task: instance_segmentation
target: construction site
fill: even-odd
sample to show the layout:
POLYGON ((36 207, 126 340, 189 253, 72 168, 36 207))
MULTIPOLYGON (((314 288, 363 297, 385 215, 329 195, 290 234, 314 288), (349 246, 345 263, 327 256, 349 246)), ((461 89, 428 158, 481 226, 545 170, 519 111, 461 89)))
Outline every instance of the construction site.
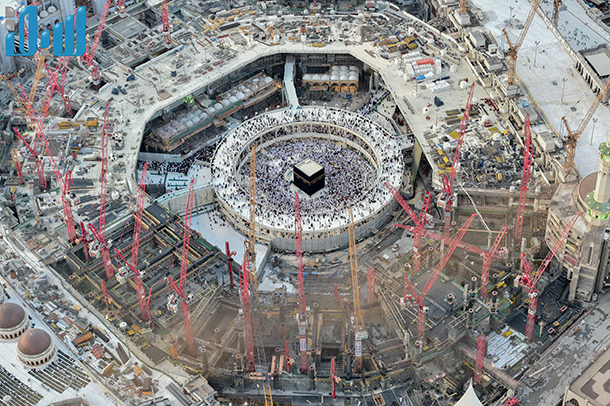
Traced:
POLYGON ((519 0, 507 11, 490 0, 370 1, 85 1, 51 0, 22 4, 7 2, 17 13, 0 19, 0 37, 15 39, 15 51, 0 42, 0 345, 4 354, 0 376, 0 405, 389 405, 598 405, 605 389, 596 384, 607 368, 605 290, 610 283, 610 137, 608 59, 604 4, 584 6, 577 0, 519 0), (87 45, 82 56, 54 56, 43 50, 30 51, 23 15, 36 12, 40 36, 56 22, 86 20, 87 45))

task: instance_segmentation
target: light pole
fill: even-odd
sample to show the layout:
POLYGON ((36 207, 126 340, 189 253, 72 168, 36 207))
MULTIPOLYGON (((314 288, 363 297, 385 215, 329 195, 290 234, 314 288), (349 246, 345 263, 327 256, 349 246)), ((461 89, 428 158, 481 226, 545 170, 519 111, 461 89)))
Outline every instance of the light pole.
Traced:
POLYGON ((257 397, 260 397, 260 385, 258 384, 256 384, 257 388, 257 393, 258 391, 257 397))
POLYGON ((509 31, 510 33, 510 29, 512 25, 512 12, 514 8, 514 7, 510 6, 512 7, 509 7, 510 13, 509 17, 509 21, 508 25, 509 31))
POLYGON ((536 62, 537 52, 537 48, 540 42, 541 41, 535 41, 535 50, 534 63, 534 67, 536 67, 536 62))
POLYGON ((591 146, 593 141, 594 135, 595 125, 598 120, 599 119, 593 118, 592 121, 593 121, 593 125, 590 141, 590 146, 591 146))
POLYGON ((564 97, 565 83, 567 82, 567 78, 562 78, 563 85, 562 86, 561 103, 562 104, 564 104, 564 97))

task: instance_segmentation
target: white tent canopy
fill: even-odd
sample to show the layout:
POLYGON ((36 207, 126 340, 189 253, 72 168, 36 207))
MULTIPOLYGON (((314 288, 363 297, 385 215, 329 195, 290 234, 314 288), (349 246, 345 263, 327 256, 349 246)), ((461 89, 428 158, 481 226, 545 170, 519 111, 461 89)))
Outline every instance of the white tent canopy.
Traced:
POLYGON ((473 388, 472 383, 471 381, 468 388, 462 397, 454 406, 484 406, 478 398, 473 388))

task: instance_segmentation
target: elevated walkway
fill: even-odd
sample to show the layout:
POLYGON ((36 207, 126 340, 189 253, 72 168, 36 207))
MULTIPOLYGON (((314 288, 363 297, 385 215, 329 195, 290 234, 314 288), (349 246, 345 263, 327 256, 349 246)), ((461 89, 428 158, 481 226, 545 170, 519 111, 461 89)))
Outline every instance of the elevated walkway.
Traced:
POLYGON ((299 103, 294 85, 294 69, 295 59, 293 56, 289 56, 286 61, 284 73, 284 81, 287 95, 290 105, 292 109, 296 109, 299 107, 299 103))

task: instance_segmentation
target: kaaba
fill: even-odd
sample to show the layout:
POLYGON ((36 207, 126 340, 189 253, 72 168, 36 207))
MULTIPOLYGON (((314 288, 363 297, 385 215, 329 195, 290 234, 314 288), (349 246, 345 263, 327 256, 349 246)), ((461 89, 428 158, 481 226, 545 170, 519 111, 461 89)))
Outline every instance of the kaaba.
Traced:
POLYGON ((323 167, 310 159, 307 159, 293 166, 293 172, 294 176, 293 179, 294 185, 309 196, 313 195, 325 187, 325 172, 323 167))

